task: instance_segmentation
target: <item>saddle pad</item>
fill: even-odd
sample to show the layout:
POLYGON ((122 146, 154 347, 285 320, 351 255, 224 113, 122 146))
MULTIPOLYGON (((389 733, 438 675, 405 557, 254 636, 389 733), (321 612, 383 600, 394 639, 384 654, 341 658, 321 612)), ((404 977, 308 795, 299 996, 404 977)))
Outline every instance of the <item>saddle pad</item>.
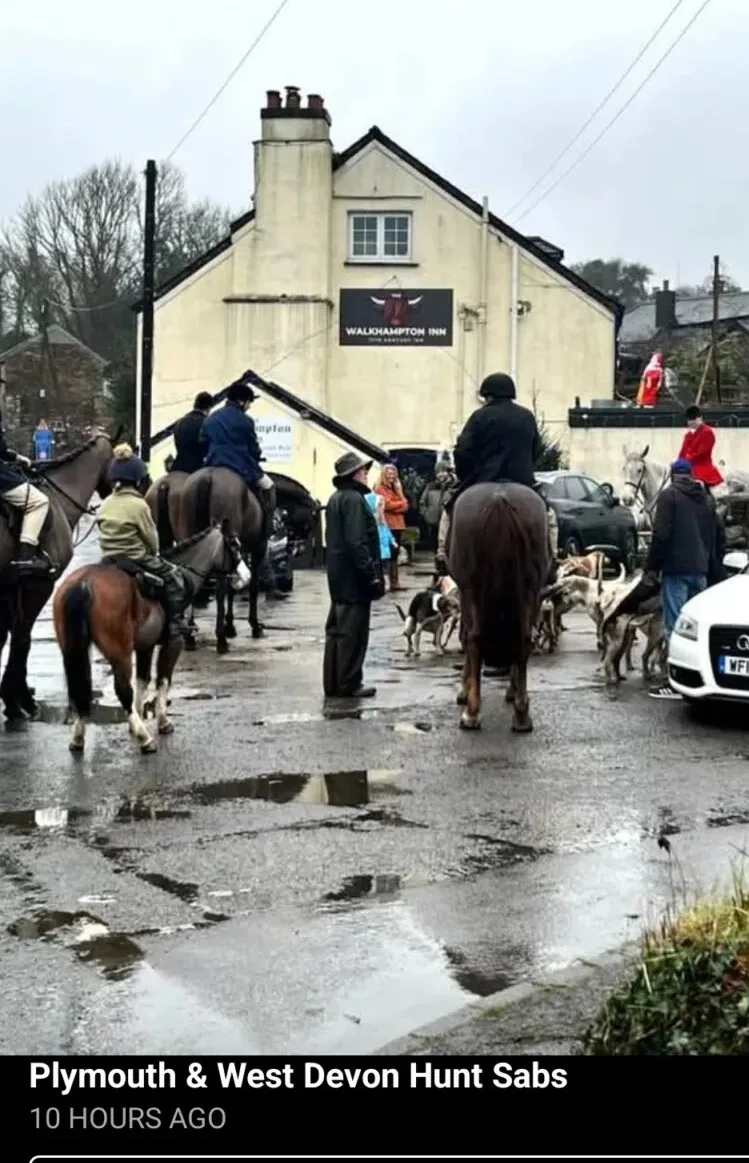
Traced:
POLYGON ((122 557, 102 559, 102 564, 115 567, 119 569, 135 580, 139 576, 147 580, 149 584, 157 588, 163 587, 164 583, 162 579, 144 569, 142 563, 132 559, 122 557))

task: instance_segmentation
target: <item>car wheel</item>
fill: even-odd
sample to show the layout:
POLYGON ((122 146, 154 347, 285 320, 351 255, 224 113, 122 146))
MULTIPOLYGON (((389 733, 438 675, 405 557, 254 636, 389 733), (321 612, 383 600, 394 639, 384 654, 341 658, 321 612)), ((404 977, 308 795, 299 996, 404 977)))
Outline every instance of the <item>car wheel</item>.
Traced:
POLYGON ((582 556, 583 550, 580 542, 578 538, 574 536, 570 536, 565 543, 564 548, 564 557, 571 557, 582 556))
POLYGON ((627 533, 624 538, 623 557, 623 563, 628 575, 633 574, 637 567, 637 539, 634 533, 627 533))

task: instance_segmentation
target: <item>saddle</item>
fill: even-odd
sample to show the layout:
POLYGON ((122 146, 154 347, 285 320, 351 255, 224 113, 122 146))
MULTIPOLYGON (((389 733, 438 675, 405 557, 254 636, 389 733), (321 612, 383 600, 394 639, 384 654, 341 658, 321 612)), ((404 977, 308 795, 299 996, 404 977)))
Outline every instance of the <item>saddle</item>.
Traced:
POLYGON ((164 581, 159 577, 144 570, 142 563, 125 557, 110 557, 101 560, 103 564, 117 568, 134 580, 141 595, 144 599, 151 601, 164 601, 164 581))

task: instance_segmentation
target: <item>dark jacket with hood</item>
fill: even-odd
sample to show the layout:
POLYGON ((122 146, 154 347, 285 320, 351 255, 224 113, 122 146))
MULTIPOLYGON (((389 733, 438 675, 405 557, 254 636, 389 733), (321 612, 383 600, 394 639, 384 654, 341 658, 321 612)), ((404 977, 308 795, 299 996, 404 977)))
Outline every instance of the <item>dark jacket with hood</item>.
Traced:
POLYGON ((651 543, 646 566, 647 570, 658 571, 664 575, 702 575, 712 579, 719 564, 719 524, 714 505, 700 482, 687 475, 674 475, 669 486, 663 490, 657 501, 651 543))
POLYGON ((11 490, 26 483, 27 479, 21 470, 20 466, 16 465, 17 453, 8 447, 2 425, 2 419, 0 415, 0 493, 11 490))
POLYGON ((337 488, 328 501, 326 512, 326 551, 328 583, 331 601, 336 604, 354 605, 367 604, 383 596, 384 588, 380 552, 380 541, 375 517, 364 498, 371 491, 368 486, 355 481, 350 477, 335 477, 332 482, 337 488))
POLYGON ((174 439, 176 454, 171 470, 190 474, 199 471, 203 466, 207 445, 205 441, 201 439, 201 431, 206 418, 205 413, 197 409, 193 409, 178 422, 174 430, 174 439))
POLYGON ((541 442, 535 418, 531 411, 515 402, 515 387, 511 378, 503 374, 489 376, 482 386, 482 393, 489 396, 486 403, 471 415, 458 439, 454 453, 454 465, 460 484, 460 492, 475 484, 508 481, 535 488, 534 464, 541 451, 541 442))

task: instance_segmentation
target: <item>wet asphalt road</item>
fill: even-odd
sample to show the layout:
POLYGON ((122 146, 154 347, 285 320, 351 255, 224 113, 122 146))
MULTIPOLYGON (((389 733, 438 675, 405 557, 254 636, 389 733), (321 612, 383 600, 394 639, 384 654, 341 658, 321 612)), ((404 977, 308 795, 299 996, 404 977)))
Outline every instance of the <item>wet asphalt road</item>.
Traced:
MULTIPOLYGON (((59 661, 48 621, 41 623, 30 666, 46 720, 0 739, 0 1053, 364 1053, 479 996, 630 940, 667 902, 730 874, 730 863, 745 842, 749 817, 748 748, 742 715, 697 724, 679 705, 648 700, 640 676, 632 676, 612 703, 596 683, 593 626, 583 615, 570 618, 561 655, 533 661, 531 688, 534 735, 513 736, 500 681, 485 682, 484 730, 470 735, 457 730, 456 654, 408 660, 391 597, 376 607, 368 673, 379 696, 362 706, 361 718, 323 718, 320 682, 325 576, 302 572, 287 603, 263 605, 268 636, 253 643, 244 624, 229 656, 216 657, 210 634, 213 611, 200 617, 205 638, 197 653, 184 655, 171 705, 177 730, 154 756, 141 756, 121 723, 103 722, 91 728, 84 758, 68 754, 59 661), (656 844, 662 832, 670 836, 672 858, 656 844)), ((114 702, 103 670, 96 669, 105 704, 114 702)), ((412 591, 421 580, 406 572, 412 591)))

